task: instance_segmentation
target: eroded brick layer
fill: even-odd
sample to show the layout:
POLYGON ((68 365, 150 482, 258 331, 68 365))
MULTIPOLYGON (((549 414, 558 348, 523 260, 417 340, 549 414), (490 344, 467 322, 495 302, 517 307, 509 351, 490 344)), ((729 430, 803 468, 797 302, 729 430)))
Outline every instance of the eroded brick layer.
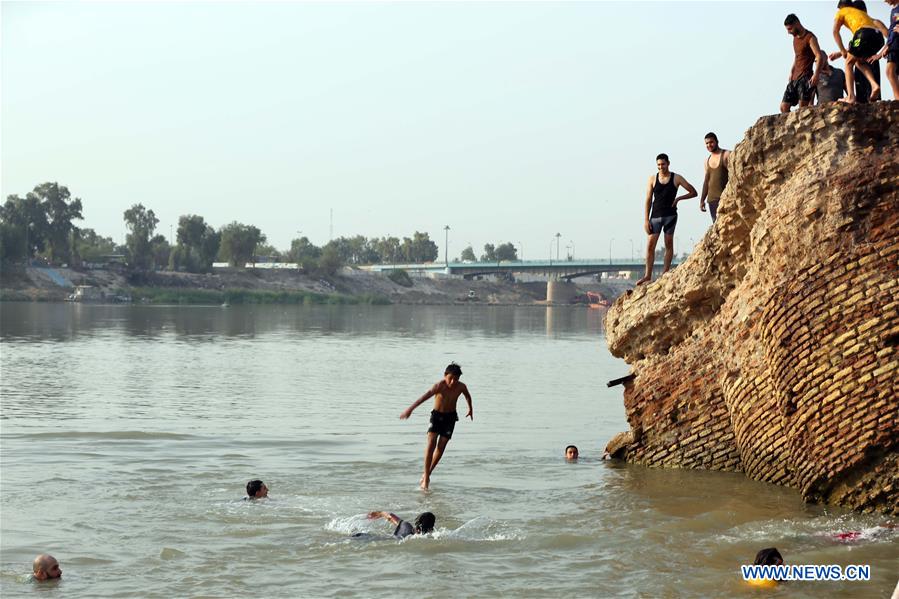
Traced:
POLYGON ((607 338, 612 354, 624 358, 637 376, 623 394, 634 442, 627 447, 627 459, 648 465, 742 471, 753 478, 797 488, 807 500, 839 504, 858 509, 899 513, 899 149, 899 101, 856 106, 833 104, 760 119, 733 152, 730 183, 719 205, 718 220, 685 263, 659 280, 619 299, 606 317, 607 338))

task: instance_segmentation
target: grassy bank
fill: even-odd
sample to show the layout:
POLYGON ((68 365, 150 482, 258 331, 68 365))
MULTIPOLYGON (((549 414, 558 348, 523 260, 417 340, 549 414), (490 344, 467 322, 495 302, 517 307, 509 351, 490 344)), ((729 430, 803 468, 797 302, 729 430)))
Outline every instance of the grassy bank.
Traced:
POLYGON ((325 294, 303 291, 268 291, 235 289, 221 290, 157 288, 157 287, 132 288, 131 293, 133 301, 155 304, 163 304, 214 305, 226 303, 235 305, 242 304, 344 305, 366 304, 371 305, 386 305, 391 303, 385 296, 367 295, 352 296, 337 294, 325 294))

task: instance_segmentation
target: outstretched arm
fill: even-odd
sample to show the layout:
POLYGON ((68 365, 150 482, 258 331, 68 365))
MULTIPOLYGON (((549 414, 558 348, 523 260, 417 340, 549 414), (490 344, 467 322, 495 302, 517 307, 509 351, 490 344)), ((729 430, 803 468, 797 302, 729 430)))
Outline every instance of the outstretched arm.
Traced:
POLYGON ((368 514, 368 519, 380 519, 382 518, 389 521, 394 525, 398 525, 401 521, 399 517, 394 514, 383 511, 373 511, 368 514))
POLYGON ((473 422, 473 410, 472 399, 470 394, 467 388, 467 386, 463 386, 462 390, 462 394, 463 394, 467 402, 468 406, 468 411, 467 415, 473 422))
POLYGON ((400 419, 408 419, 414 410, 416 408, 439 391, 440 383, 438 382, 426 392, 408 408, 401 413, 400 419))
POLYGON ((675 204, 683 200, 690 199, 696 197, 698 194, 695 188, 685 179, 680 175, 676 175, 675 180, 675 184, 684 187, 686 190, 688 192, 675 199, 675 204))

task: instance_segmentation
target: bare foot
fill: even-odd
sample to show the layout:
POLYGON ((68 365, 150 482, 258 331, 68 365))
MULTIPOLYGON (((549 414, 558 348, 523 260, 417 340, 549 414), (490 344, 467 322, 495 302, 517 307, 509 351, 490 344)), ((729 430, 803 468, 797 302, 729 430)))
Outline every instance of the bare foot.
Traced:
POLYGON ((856 99, 854 97, 850 98, 848 98, 850 97, 840 98, 839 102, 847 103, 848 104, 852 104, 856 103, 856 99))
POLYGON ((881 92, 880 86, 874 86, 868 99, 872 102, 878 101, 880 98, 880 90, 881 92))
POLYGON ((423 490, 428 490, 429 488, 429 478, 423 476, 420 483, 420 488, 423 490))
POLYGON ((638 286, 651 281, 651 277, 643 277, 636 282, 637 287, 638 286))

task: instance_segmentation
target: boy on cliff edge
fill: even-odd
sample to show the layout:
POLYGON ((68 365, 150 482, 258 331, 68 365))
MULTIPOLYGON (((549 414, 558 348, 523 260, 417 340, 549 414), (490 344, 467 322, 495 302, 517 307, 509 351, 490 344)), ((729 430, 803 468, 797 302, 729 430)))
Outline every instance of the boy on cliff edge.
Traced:
POLYGON ((455 424, 459 420, 456 410, 456 404, 460 395, 464 395, 468 405, 467 417, 473 420, 472 398, 465 384, 459 381, 462 371, 459 365, 454 362, 446 367, 443 379, 436 383, 408 408, 401 413, 400 419, 408 419, 416 408, 432 396, 435 398, 434 408, 431 413, 424 460, 424 470, 420 483, 420 487, 425 490, 429 489, 430 476, 441 458, 452 436, 455 424))

